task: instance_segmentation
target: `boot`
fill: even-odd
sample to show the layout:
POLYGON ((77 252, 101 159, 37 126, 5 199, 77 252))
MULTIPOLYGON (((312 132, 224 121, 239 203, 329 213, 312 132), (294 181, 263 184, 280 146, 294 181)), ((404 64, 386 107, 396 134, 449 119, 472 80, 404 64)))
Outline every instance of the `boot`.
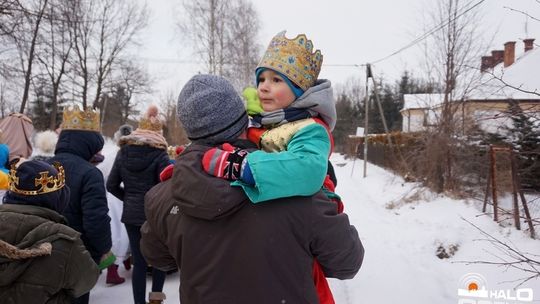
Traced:
POLYGON ((123 264, 126 270, 130 270, 132 265, 131 262, 131 256, 129 257, 123 261, 123 264))
POLYGON ((109 284, 116 285, 125 282, 125 279, 119 276, 118 272, 118 268, 119 266, 115 264, 111 264, 107 269, 106 283, 109 284))
POLYGON ((162 304, 163 302, 166 298, 165 294, 162 292, 150 292, 149 295, 149 304, 162 304))

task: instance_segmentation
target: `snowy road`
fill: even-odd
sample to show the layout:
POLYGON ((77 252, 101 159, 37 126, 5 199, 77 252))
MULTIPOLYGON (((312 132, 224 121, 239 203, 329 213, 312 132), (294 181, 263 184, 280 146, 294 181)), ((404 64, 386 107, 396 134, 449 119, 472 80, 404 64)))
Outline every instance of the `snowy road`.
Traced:
MULTIPOLYGON (((540 253, 540 241, 531 240, 524 233, 497 225, 489 218, 481 214, 476 203, 469 203, 427 193, 417 195, 414 202, 406 202, 401 198, 416 193, 413 184, 403 183, 402 179, 374 166, 368 166, 368 178, 362 178, 362 161, 356 161, 353 177, 351 176, 352 162, 346 161, 340 156, 332 158, 338 178, 337 192, 343 199, 346 212, 358 230, 366 250, 364 263, 359 273, 354 279, 347 281, 330 280, 337 304, 395 304, 399 303, 430 304, 458 303, 457 289, 464 284, 459 280, 468 273, 478 273, 487 280, 487 290, 510 290, 507 296, 515 296, 515 291, 511 290, 515 283, 504 283, 523 277, 523 273, 488 265, 468 265, 459 261, 493 260, 491 253, 497 252, 489 243, 475 240, 482 238, 480 233, 460 218, 466 219, 498 238, 508 240, 524 251, 540 253), (455 256, 449 259, 439 259, 436 255, 437 247, 441 244, 447 248, 451 243, 459 246, 455 256), (393 205, 398 207, 388 208, 393 205)), ((121 266, 121 275, 126 276, 128 282, 107 288, 103 274, 91 295, 91 303, 131 303, 131 285, 129 279, 132 272, 126 272, 121 266)), ((167 277, 165 288, 168 299, 165 303, 178 303, 178 273, 167 277)), ((534 293, 534 302, 540 303, 540 278, 526 283, 522 288, 531 288, 534 293)))

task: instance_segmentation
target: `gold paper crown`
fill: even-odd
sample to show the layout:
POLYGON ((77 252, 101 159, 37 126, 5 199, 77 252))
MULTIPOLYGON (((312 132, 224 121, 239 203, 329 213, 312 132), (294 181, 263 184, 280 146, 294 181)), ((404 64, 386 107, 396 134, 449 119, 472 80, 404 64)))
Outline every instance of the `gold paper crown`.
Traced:
POLYGON ((16 176, 16 169, 15 164, 11 166, 8 177, 9 191, 20 194, 25 195, 37 195, 44 194, 52 192, 59 190, 65 186, 65 174, 63 166, 56 162, 53 165, 58 172, 57 176, 55 178, 52 174, 50 177, 48 171, 39 172, 39 177, 34 177, 34 186, 38 189, 21 189, 20 184, 19 177, 16 176))
POLYGON ((167 153, 169 157, 169 159, 175 159, 177 155, 176 152, 176 147, 174 146, 168 146, 167 149, 167 153))
POLYGON ((303 90, 305 91, 314 85, 319 74, 323 60, 323 56, 319 50, 313 51, 313 44, 311 40, 308 40, 305 34, 299 34, 295 39, 289 39, 285 37, 285 30, 275 36, 271 41, 262 59, 257 68, 264 67, 280 72, 286 76, 303 90))
POLYGON ((99 132, 101 131, 100 126, 100 116, 99 111, 95 111, 89 108, 82 112, 77 105, 73 105, 75 106, 65 108, 63 112, 63 121, 61 126, 63 130, 83 130, 99 132))
POLYGON ((162 123, 158 120, 160 119, 155 118, 153 122, 150 118, 144 117, 139 121, 138 128, 147 130, 156 131, 162 131, 162 123))

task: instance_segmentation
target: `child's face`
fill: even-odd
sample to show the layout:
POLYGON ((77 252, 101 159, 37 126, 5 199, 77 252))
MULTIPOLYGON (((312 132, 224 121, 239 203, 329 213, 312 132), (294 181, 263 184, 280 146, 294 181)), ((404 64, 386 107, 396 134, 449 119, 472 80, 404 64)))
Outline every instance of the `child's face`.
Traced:
POLYGON ((295 99, 294 93, 285 81, 279 74, 272 70, 266 69, 259 76, 259 83, 257 88, 257 92, 264 112, 268 112, 288 107, 295 99))

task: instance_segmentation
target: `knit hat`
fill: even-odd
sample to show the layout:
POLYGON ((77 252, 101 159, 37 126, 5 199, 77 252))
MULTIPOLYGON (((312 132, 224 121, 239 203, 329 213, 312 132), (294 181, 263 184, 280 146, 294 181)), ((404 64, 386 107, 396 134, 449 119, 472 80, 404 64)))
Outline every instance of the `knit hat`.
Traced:
POLYGON ((133 130, 133 128, 132 126, 128 124, 123 124, 125 125, 120 126, 117 132, 119 132, 120 136, 125 136, 131 134, 133 130))
POLYGON ((53 166, 45 162, 36 160, 31 160, 20 163, 17 167, 13 166, 10 170, 9 179, 9 187, 4 197, 4 203, 31 205, 48 208, 56 211, 62 213, 68 202, 69 198, 69 189, 65 183, 65 175, 63 167, 57 162, 53 166))
POLYGON ((246 110, 240 97, 229 82, 223 77, 212 75, 195 75, 185 85, 179 95, 177 106, 177 114, 178 118, 183 125, 190 140, 196 143, 213 145, 235 140, 247 128, 248 118, 246 110))
POLYGON ((117 143, 118 143, 121 137, 130 135, 133 131, 133 127, 132 126, 128 124, 123 124, 125 125, 121 125, 118 130, 114 133, 113 138, 114 142, 117 143))
POLYGON ((159 109, 154 105, 150 105, 146 112, 140 120, 138 124, 138 128, 141 129, 153 131, 158 132, 162 132, 163 124, 160 119, 159 116, 159 109))

